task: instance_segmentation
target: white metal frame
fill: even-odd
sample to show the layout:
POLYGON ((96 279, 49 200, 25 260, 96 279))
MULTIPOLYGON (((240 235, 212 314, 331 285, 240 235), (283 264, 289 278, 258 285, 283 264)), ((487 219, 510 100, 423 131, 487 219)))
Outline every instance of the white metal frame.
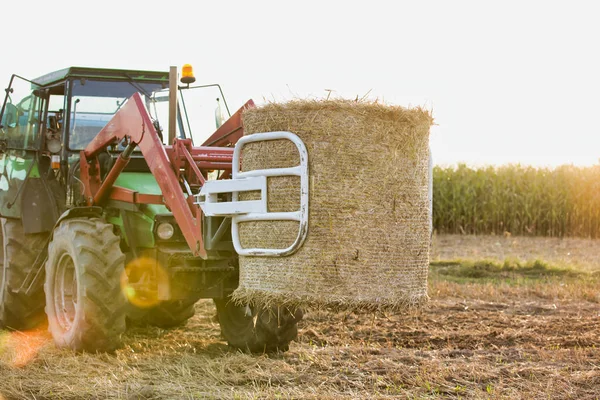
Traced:
POLYGON ((258 133, 242 137, 235 146, 233 155, 232 180, 216 180, 206 181, 196 199, 195 203, 199 204, 206 216, 229 216, 232 220, 231 230, 234 248, 238 254, 249 256, 286 256, 295 253, 302 245, 307 236, 308 228, 308 207, 309 195, 308 172, 308 153, 304 144, 298 136, 290 132, 283 131, 258 133), (286 139, 294 143, 300 155, 300 164, 296 167, 240 171, 240 158, 243 147, 249 143, 275 140, 286 139), (251 221, 271 221, 273 220, 290 220, 299 222, 299 229, 297 237, 292 245, 284 249, 252 248, 243 248, 240 242, 239 233, 239 223, 251 221), (300 176, 300 209, 292 212, 268 212, 267 205, 267 177, 277 177, 280 176, 300 176), (261 200, 239 201, 239 192, 260 190, 261 200), (218 202, 218 193, 232 193, 232 202, 218 202))

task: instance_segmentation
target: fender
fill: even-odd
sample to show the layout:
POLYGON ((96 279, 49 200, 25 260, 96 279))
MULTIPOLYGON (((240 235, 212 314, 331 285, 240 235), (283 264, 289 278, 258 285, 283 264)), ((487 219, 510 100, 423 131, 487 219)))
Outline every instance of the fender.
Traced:
POLYGON ((20 204, 21 216, 24 232, 27 234, 34 233, 49 232, 53 229, 61 211, 65 209, 64 200, 64 190, 56 180, 47 180, 41 177, 39 178, 29 178, 25 180, 23 190, 21 194, 20 204))
POLYGON ((96 206, 82 206, 80 207, 74 207, 67 210, 58 218, 56 222, 52 231, 59 226, 62 221, 65 220, 75 218, 86 217, 90 218, 95 217, 101 218, 103 214, 103 208, 96 206))

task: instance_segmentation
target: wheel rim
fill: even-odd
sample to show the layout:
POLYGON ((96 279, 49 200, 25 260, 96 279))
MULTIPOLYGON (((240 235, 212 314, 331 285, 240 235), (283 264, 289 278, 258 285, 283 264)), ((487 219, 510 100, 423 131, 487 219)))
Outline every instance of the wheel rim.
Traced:
POLYGON ((69 330, 72 325, 75 318, 77 299, 77 280, 75 270, 75 266, 73 260, 69 254, 63 253, 60 257, 56 271, 53 296, 56 319, 61 328, 65 331, 69 330))

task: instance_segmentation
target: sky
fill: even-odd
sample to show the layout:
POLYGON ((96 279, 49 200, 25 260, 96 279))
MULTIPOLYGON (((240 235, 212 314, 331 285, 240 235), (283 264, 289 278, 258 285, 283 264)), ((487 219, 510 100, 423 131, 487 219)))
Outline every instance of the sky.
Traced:
POLYGON ((331 91, 333 96, 353 99, 359 97, 407 107, 422 106, 432 111, 435 121, 430 140, 434 163, 445 166, 463 163, 474 166, 516 163, 551 167, 563 164, 594 165, 600 161, 600 128, 596 120, 600 112, 599 2, 592 1, 387 1, 371 0, 366 2, 342 1, 171 1, 105 0, 101 2, 62 0, 46 1, 30 0, 27 7, 36 12, 25 11, 19 2, 0 2, 0 23, 5 36, 0 63, 0 80, 5 87, 13 73, 32 79, 49 72, 71 66, 161 70, 192 63, 198 84, 220 83, 231 109, 237 109, 251 98, 257 103, 305 98, 323 98, 331 91))

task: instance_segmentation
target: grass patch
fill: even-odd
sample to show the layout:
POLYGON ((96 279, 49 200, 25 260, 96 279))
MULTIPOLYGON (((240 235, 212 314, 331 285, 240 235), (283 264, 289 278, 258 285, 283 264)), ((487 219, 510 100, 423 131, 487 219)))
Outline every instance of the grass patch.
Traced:
POLYGON ((430 276, 434 279, 442 279, 460 283, 479 282, 493 282, 516 283, 545 280, 564 279, 574 280, 583 279, 595 279, 596 275, 588 273, 568 267, 562 267, 554 266, 540 260, 536 260, 523 263, 519 261, 511 260, 506 260, 503 262, 488 260, 470 261, 455 260, 451 261, 434 261, 430 263, 430 276))

